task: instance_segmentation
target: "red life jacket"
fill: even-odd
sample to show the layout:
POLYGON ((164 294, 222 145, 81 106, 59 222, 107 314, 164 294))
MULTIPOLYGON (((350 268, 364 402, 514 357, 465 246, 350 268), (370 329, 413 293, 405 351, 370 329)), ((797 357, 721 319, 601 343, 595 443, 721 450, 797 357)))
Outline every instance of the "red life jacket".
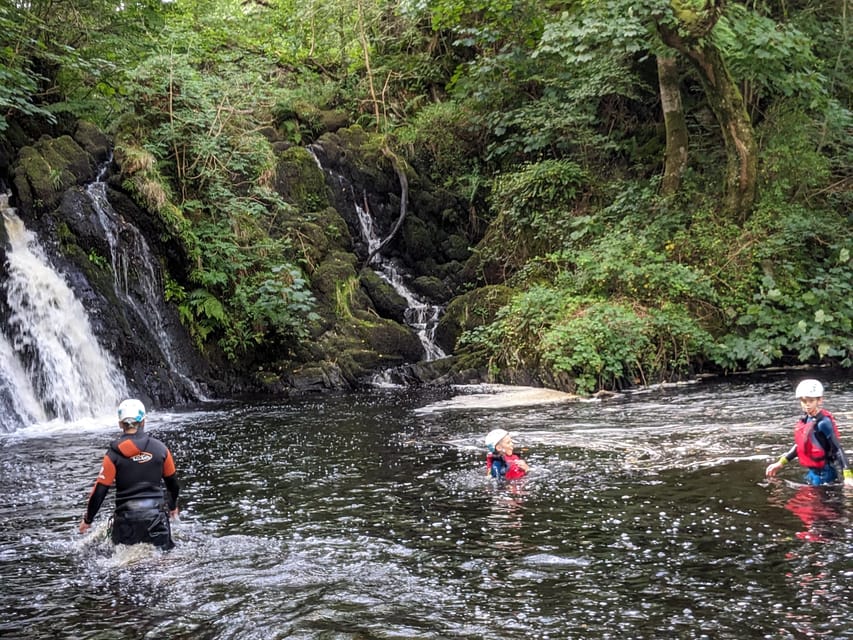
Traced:
POLYGON ((830 419, 837 439, 840 439, 838 425, 833 415, 828 411, 821 409, 816 415, 814 420, 810 420, 808 416, 804 416, 796 425, 794 435, 797 448, 797 454, 800 464, 810 468, 820 469, 825 466, 827 453, 822 442, 816 436, 816 424, 825 416, 830 419))
POLYGON ((487 471, 494 477, 510 480, 520 479, 526 475, 526 471, 520 467, 516 462, 520 459, 518 455, 502 456, 496 453, 489 453, 487 456, 487 471))

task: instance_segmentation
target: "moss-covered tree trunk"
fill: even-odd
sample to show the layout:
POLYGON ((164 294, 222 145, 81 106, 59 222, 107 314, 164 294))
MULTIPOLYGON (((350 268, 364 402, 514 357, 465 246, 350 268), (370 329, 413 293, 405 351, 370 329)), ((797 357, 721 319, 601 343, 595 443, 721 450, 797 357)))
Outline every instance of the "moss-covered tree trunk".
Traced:
POLYGON ((720 125, 727 158, 725 182, 725 208, 741 220, 746 219, 755 201, 757 173, 757 149, 752 124, 749 118, 741 92, 729 72, 721 53, 711 38, 711 32, 722 11, 723 0, 707 0, 701 10, 694 9, 695 4, 672 0, 671 4, 677 27, 670 21, 660 21, 658 27, 663 41, 686 56, 698 71, 709 105, 720 125))
POLYGON ((664 171, 662 190, 665 195, 671 195, 678 191, 683 173, 687 166, 688 152, 688 135, 679 88, 677 66, 675 57, 658 56, 657 61, 659 85, 666 135, 666 141, 664 171))

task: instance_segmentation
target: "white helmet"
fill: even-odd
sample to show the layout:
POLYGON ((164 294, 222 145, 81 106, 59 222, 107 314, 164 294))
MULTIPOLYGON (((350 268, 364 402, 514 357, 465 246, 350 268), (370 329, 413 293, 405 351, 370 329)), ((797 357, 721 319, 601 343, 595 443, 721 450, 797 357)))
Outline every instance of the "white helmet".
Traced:
POLYGON ((809 398, 819 398, 823 397, 824 389, 822 385, 818 380, 812 379, 807 379, 800 382, 797 387, 795 394, 797 399, 806 397, 809 398))
POLYGON ((146 413, 145 408, 142 402, 136 399, 129 399, 122 401, 118 408, 118 418, 120 423, 141 423, 145 418, 146 413))
POLYGON ((496 447, 499 442, 509 435, 507 431, 503 429, 494 429, 488 433, 485 439, 485 443, 490 452, 494 452, 496 447))

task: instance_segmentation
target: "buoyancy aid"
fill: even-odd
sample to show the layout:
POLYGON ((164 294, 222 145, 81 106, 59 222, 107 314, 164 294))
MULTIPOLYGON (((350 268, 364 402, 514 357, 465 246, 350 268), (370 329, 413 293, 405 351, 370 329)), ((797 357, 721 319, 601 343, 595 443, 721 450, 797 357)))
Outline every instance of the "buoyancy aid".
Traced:
POLYGON ((158 440, 141 432, 133 435, 124 435, 111 443, 107 455, 112 461, 115 469, 116 509, 120 510, 139 501, 156 500, 162 503, 164 499, 164 492, 162 486, 162 478, 175 473, 173 460, 166 446, 158 440))
POLYGON ((837 440, 840 438, 838 426, 834 416, 822 408, 813 419, 807 415, 803 416, 796 425, 794 435, 797 448, 797 456, 800 463, 806 467, 820 469, 824 467, 827 462, 827 455, 832 452, 827 451, 828 441, 816 428, 817 424, 825 417, 830 420, 837 440))
POLYGON ((487 470, 493 478, 511 480, 519 479, 525 476, 526 472, 516 462, 521 459, 515 454, 508 456, 501 455, 496 453, 489 453, 487 456, 487 470))

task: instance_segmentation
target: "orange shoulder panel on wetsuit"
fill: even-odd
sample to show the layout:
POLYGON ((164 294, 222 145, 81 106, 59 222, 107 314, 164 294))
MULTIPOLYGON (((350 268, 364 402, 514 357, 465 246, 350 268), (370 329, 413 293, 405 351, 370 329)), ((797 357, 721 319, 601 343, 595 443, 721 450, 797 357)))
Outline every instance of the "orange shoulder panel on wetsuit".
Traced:
POLYGON ((105 455, 102 462, 102 466, 100 470, 95 484, 102 484, 106 486, 111 486, 115 483, 116 468, 112 460, 106 455, 105 455))
POLYGON ((176 473, 176 468, 171 452, 167 449, 166 457, 163 466, 163 477, 170 477, 176 473))

